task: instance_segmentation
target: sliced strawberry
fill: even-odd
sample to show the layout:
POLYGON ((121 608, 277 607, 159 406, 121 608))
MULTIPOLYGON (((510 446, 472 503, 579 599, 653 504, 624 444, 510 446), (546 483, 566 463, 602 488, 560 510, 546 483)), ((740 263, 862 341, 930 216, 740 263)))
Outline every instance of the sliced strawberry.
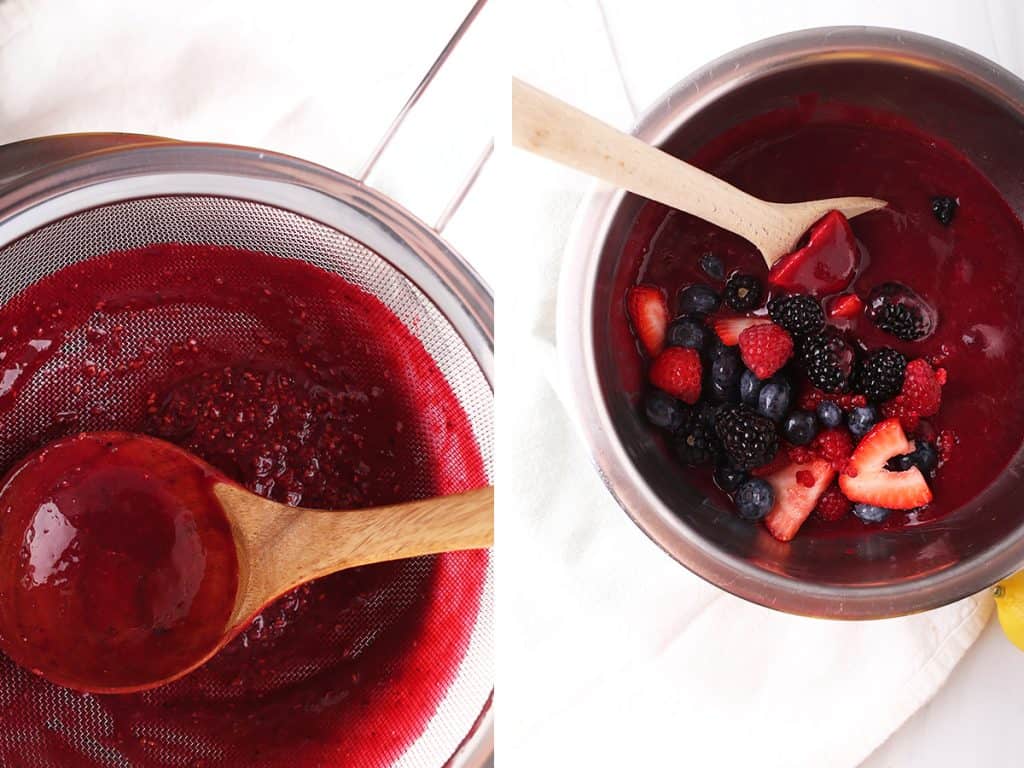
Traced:
POLYGON ((914 449, 903 431, 899 418, 890 418, 876 425, 859 443, 839 480, 840 488, 850 501, 892 509, 907 510, 927 504, 932 501, 932 494, 922 473, 915 467, 899 472, 885 470, 887 462, 897 456, 909 453, 914 449))
POLYGON ((860 258, 857 244, 847 219, 837 211, 831 211, 812 226, 808 234, 806 245, 781 259, 772 266, 768 279, 771 284, 788 291, 823 296, 837 293, 847 289, 853 278, 860 258))
POLYGON ((770 533, 779 541, 790 541, 817 505, 820 497, 831 484, 836 472, 827 461, 816 459, 806 464, 794 464, 766 478, 775 492, 775 503, 765 519, 765 523, 770 533))
POLYGON ((627 295, 627 309, 633 329, 648 355, 655 357, 663 350, 669 314, 665 296, 660 288, 642 284, 631 287, 627 295))
POLYGON ((836 297, 828 302, 827 313, 830 318, 852 318, 862 314, 864 307, 864 302, 855 294, 845 294, 836 297))
POLYGON ((714 320, 712 324, 715 331, 722 343, 728 346, 736 346, 739 342, 739 336, 746 330, 751 327, 772 322, 768 318, 729 317, 714 320))
POLYGON ((691 405, 695 404, 700 399, 702 380, 702 366, 699 354, 695 349, 677 347, 668 347, 652 363, 649 372, 649 379, 654 386, 691 405))

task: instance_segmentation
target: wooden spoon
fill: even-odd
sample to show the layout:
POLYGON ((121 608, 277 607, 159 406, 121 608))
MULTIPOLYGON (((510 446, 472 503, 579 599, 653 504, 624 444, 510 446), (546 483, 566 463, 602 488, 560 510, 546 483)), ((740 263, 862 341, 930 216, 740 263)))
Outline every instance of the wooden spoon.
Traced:
POLYGON ((7 477, 0 491, 0 646, 13 660, 53 681, 80 690, 106 693, 140 691, 171 681, 198 667, 242 631, 265 605, 299 585, 343 569, 442 552, 490 547, 493 541, 493 487, 450 496, 341 512, 290 507, 255 495, 179 447, 151 437, 121 433, 85 433, 55 442, 21 462, 7 477))
POLYGON ((797 203, 772 203, 753 197, 720 179, 643 142, 513 77, 512 94, 512 141, 517 146, 634 193, 689 213, 743 237, 759 249, 769 268, 784 256, 795 250, 801 238, 815 222, 835 209, 849 218, 887 206, 885 201, 864 197, 844 197, 797 203))

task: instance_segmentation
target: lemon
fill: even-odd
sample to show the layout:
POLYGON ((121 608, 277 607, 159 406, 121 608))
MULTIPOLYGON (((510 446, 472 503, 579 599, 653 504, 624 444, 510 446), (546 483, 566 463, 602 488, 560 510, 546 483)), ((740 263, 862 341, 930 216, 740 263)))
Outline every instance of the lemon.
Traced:
POLYGON ((1021 571, 998 583, 994 588, 993 592, 999 620, 1005 634, 1018 648, 1024 650, 1024 571, 1021 571))

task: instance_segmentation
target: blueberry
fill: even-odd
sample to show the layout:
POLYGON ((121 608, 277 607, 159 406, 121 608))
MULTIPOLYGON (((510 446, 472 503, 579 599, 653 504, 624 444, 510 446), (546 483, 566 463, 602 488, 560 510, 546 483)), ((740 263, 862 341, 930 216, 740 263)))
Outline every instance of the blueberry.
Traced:
POLYGON ((835 428, 840 426, 843 421, 843 413, 841 408, 834 401, 822 401, 818 406, 816 410, 818 418, 825 427, 830 428, 835 428))
POLYGON ((721 259, 712 253, 706 252, 700 257, 699 264, 702 271, 709 277, 720 282, 725 276, 725 269, 724 264, 721 259))
POLYGON ((726 493, 732 493, 742 484, 746 481, 748 477, 747 473, 728 464, 719 464, 714 471, 714 479, 719 488, 726 493))
POLYGON ((797 446, 807 445, 816 437, 818 430, 817 420, 814 414, 808 411, 794 411, 784 421, 782 427, 782 433, 786 440, 797 446))
POLYGON ((697 318, 684 316, 672 322, 668 327, 666 334, 666 345, 703 350, 710 336, 710 332, 702 321, 697 318))
POLYGON ((675 431, 682 425, 686 417, 686 408, 684 404, 661 390, 656 389, 649 392, 645 398, 644 409, 648 421, 655 426, 670 431, 675 431))
POLYGON ((728 348, 719 354, 717 358, 712 362, 710 373, 711 392, 718 401, 725 402, 737 402, 739 397, 739 382, 743 365, 738 351, 734 348, 728 348))
POLYGON ((864 522, 875 523, 880 523, 886 520, 893 510, 875 505, 863 504, 856 504, 853 508, 853 514, 864 522))
POLYGON ((915 445, 915 449, 910 453, 896 457, 888 462, 887 469, 894 471, 905 471, 915 466, 927 476, 938 467, 938 453, 932 444, 919 440, 915 445))
POLYGON ((774 503, 774 491, 768 482, 759 478, 753 478, 742 484, 735 493, 734 501, 738 515, 743 519, 752 521, 764 518, 771 509, 774 503))
POLYGON ((714 361, 725 351, 731 348, 724 344, 718 336, 712 333, 710 342, 708 344, 706 350, 707 359, 710 361, 714 361))
MULTIPOLYGON (((788 380, 780 376, 776 376, 765 382, 760 391, 757 402, 757 411, 775 422, 780 422, 788 411, 791 399, 791 386, 788 380)), ((808 439, 813 439, 813 435, 808 439)))
POLYGON ((760 379, 750 370, 744 369, 740 379, 739 388, 741 402, 752 407, 756 407, 759 394, 763 385, 760 379))
POLYGON ((847 419, 850 432, 856 437, 863 437, 875 425, 879 418, 879 414, 878 409, 874 406, 855 407, 851 410, 847 419))
POLYGON ((710 286, 706 284, 693 284, 680 291, 678 299, 678 310, 680 314, 708 315, 713 313, 719 308, 721 301, 719 294, 710 286))

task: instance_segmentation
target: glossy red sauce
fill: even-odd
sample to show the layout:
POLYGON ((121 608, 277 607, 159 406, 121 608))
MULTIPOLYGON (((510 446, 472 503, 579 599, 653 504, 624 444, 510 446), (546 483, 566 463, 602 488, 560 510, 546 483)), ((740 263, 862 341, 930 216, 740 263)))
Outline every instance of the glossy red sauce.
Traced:
MULTIPOLYGON (((181 445, 241 484, 273 499, 314 507, 360 507, 464 490, 486 484, 486 472, 465 412, 423 346, 381 302, 337 276, 300 262, 240 250, 171 244, 118 253, 69 267, 34 285, 0 309, 0 471, 54 439, 84 431, 111 430, 148 433, 181 445)), ((162 688, 137 694, 92 696, 62 689, 0 657, 0 765, 104 766, 110 753, 132 765, 259 766, 386 764, 403 753, 422 732, 458 671, 471 636, 488 567, 487 552, 467 552, 353 569, 301 587, 264 610, 241 635, 195 672, 162 688)))
POLYGON ((156 442, 115 433, 92 433, 58 441, 27 459, 7 477, 0 494, 0 562, 9 567, 0 568, 0 646, 12 659, 53 681, 78 689, 99 691, 131 688, 174 677, 212 654, 227 629, 238 585, 237 552, 229 523, 212 491, 214 477, 185 454, 156 442))
MULTIPOLYGON (((898 117, 840 105, 819 103, 812 99, 797 108, 774 112, 728 131, 698 153, 693 162, 752 194, 772 201, 789 202, 846 195, 864 195, 888 200, 889 206, 850 221, 860 252, 860 266, 850 289, 864 300, 873 287, 890 280, 910 286, 938 311, 938 327, 929 338, 908 344, 878 330, 864 315, 830 322, 848 330, 868 347, 893 346, 910 358, 940 356, 948 373, 941 412, 923 427, 931 433, 952 429, 960 439, 953 456, 931 483, 936 501, 923 510, 892 514, 883 527, 898 528, 942 517, 974 498, 995 480, 1019 448, 1024 432, 1024 411, 1018 402, 1024 387, 1024 352, 1021 341, 1024 313, 1024 227, 997 191, 956 149, 915 129, 898 117), (943 226, 930 211, 934 196, 955 196, 960 205, 950 226, 943 226)), ((686 284, 709 281, 697 266, 700 255, 709 251, 723 258, 727 272, 740 270, 766 277, 768 271, 755 248, 742 239, 688 215, 651 203, 641 209, 624 254, 638 281, 663 286, 671 298, 686 284)), ((826 524, 811 516, 799 535, 864 529, 856 519, 826 524)), ((710 476, 682 468, 703 488, 711 487, 710 476)), ((726 509, 729 501, 717 491, 710 490, 726 509)))

